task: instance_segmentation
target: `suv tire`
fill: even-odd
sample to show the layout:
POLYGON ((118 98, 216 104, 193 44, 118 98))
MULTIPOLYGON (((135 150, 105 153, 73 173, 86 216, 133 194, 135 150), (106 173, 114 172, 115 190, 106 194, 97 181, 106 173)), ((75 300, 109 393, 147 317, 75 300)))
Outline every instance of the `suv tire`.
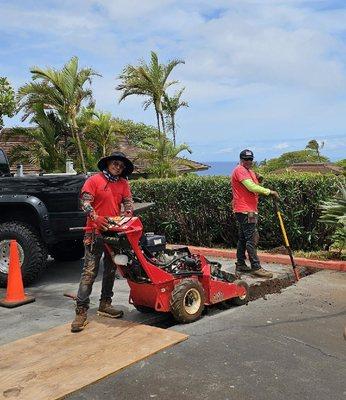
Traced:
POLYGON ((47 265, 47 251, 45 246, 35 229, 25 224, 25 223, 13 221, 0 224, 0 287, 6 287, 7 283, 8 267, 8 255, 7 246, 9 240, 14 239, 17 241, 19 249, 21 264, 22 277, 24 286, 26 286, 37 280, 45 269, 47 265))

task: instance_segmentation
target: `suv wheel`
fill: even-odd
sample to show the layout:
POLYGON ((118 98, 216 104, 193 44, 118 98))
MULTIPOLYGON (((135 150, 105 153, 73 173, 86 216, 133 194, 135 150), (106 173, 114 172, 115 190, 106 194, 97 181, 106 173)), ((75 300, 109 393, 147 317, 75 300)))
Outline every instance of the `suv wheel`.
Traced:
POLYGON ((9 248, 10 240, 15 239, 18 244, 19 254, 20 258, 23 282, 25 286, 37 280, 45 269, 47 264, 47 252, 44 244, 34 229, 23 223, 19 222, 9 222, 0 224, 0 286, 6 288, 9 263, 9 248))

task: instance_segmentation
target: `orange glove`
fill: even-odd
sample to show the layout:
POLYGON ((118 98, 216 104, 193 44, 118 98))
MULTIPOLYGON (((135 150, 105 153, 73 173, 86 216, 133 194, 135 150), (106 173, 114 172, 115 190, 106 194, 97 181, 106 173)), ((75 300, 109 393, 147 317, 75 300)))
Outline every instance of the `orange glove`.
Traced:
POLYGON ((107 219, 105 217, 101 216, 97 216, 94 220, 95 223, 97 228, 100 230, 107 230, 109 225, 107 219))

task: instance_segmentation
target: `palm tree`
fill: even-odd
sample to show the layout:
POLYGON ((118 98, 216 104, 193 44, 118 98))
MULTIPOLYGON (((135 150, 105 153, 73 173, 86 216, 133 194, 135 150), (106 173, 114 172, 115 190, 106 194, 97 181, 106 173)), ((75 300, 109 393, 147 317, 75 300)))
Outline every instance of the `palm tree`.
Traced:
POLYGON ((179 108, 184 107, 189 107, 188 103, 184 101, 181 101, 180 98, 185 88, 182 88, 181 90, 177 92, 171 97, 169 97, 165 92, 164 94, 163 111, 166 115, 167 118, 168 116, 169 126, 172 130, 173 138, 173 143, 175 147, 176 145, 176 130, 175 115, 179 108))
POLYGON ((81 142, 81 137, 77 123, 77 117, 84 101, 88 101, 90 105, 93 102, 91 89, 84 86, 87 83, 91 84, 92 76, 101 76, 90 68, 78 68, 78 57, 72 57, 70 61, 66 63, 62 69, 58 70, 51 68, 43 69, 36 67, 31 70, 33 82, 23 85, 18 91, 18 95, 19 109, 25 110, 24 119, 33 113, 35 104, 43 104, 45 110, 55 110, 58 114, 62 122, 68 125, 71 136, 74 140, 77 146, 82 169, 86 174, 86 167, 81 142))
POLYGON ((321 144, 314 139, 312 140, 310 140, 306 146, 306 149, 310 149, 316 152, 318 157, 319 162, 321 162, 321 158, 320 151, 324 146, 324 142, 322 140, 321 144))
POLYGON ((188 145, 182 144, 178 146, 174 146, 172 142, 161 133, 158 139, 149 138, 143 143, 147 148, 138 154, 138 158, 147 161, 149 166, 146 171, 153 177, 162 178, 174 177, 178 175, 178 167, 181 165, 187 165, 192 168, 193 167, 190 161, 183 158, 179 158, 178 155, 185 150, 191 153, 191 150, 188 145))
POLYGON ((12 164, 20 162, 39 165, 42 170, 52 172, 62 172, 65 167, 66 154, 68 151, 69 144, 64 143, 61 139, 65 133, 65 126, 57 117, 55 113, 51 111, 46 114, 42 105, 37 104, 32 107, 35 114, 30 122, 37 124, 35 128, 15 128, 11 130, 11 134, 26 136, 29 141, 25 144, 17 145, 12 148, 9 157, 12 164))
POLYGON ((112 152, 118 141, 118 136, 121 135, 117 122, 112 119, 111 113, 104 113, 91 110, 87 110, 82 113, 85 118, 85 113, 88 113, 92 112, 91 118, 88 119, 88 115, 86 115, 85 121, 80 123, 82 127, 84 124, 85 142, 84 140, 85 148, 85 152, 88 165, 90 168, 95 169, 97 165, 97 161, 101 158, 112 152))
POLYGON ((142 59, 139 66, 135 66, 129 65, 125 67, 122 73, 119 77, 122 81, 117 87, 116 89, 122 91, 119 101, 119 103, 129 96, 134 95, 144 96, 148 98, 142 103, 145 110, 152 104, 154 105, 156 116, 158 129, 161 133, 160 119, 161 121, 163 134, 165 134, 165 127, 162 104, 164 93, 168 87, 178 82, 179 81, 168 81, 169 76, 172 71, 177 65, 185 63, 183 60, 176 59, 169 61, 167 65, 160 64, 156 53, 152 51, 151 54, 151 60, 149 65, 142 59))

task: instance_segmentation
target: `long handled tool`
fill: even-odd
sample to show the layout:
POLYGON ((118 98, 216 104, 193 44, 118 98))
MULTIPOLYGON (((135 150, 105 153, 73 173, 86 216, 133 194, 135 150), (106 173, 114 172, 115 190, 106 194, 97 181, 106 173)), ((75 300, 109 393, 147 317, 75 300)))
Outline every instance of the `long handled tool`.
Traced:
POLYGON ((277 200, 274 200, 275 209, 277 214, 284 241, 284 244, 288 252, 291 262, 295 278, 296 281, 300 280, 299 279, 299 273, 296 267, 296 266, 290 246, 286 232, 282 217, 279 209, 278 202, 277 200))

